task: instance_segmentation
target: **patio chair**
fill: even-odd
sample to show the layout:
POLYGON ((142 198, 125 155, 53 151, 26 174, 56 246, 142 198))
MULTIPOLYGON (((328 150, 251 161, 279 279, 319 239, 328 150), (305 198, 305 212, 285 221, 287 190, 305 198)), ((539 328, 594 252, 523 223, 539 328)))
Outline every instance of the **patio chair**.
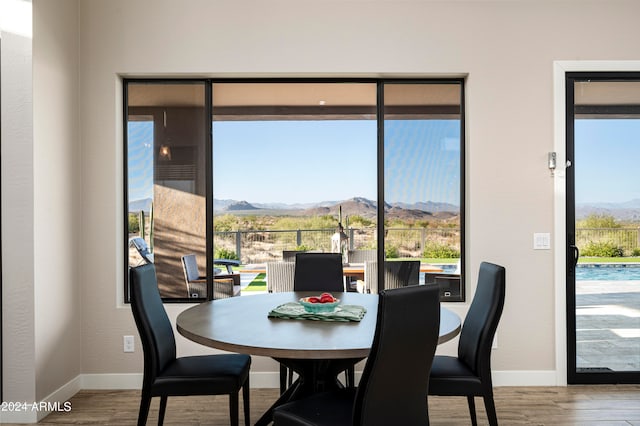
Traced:
POLYGON ((302 253, 321 253, 321 251, 315 250, 283 250, 282 255, 283 259, 283 262, 294 262, 295 264, 296 256, 297 254, 302 253))
POLYGON ((146 242, 143 238, 139 237, 135 237, 130 239, 130 243, 129 244, 134 246, 134 247, 140 255, 146 264, 154 264, 154 257, 153 253, 151 253, 149 248, 146 242))
MULTIPOLYGON (((385 289, 391 289, 415 285, 419 285, 420 261, 385 261, 384 282, 385 289)), ((362 292, 375 294, 378 293, 378 271, 377 262, 365 262, 364 289, 358 289, 362 292)))
POLYGON ((295 262, 268 262, 266 265, 267 289, 268 292, 288 292, 294 290, 294 282, 295 262))
POLYGON ((437 289, 432 286, 413 286, 382 291, 379 300, 376 328, 370 353, 357 389, 344 389, 320 393, 279 406, 274 411, 274 426, 337 426, 392 425, 415 426, 429 424, 428 401, 429 373, 438 341, 440 316, 440 305, 437 289))
MULTIPOLYGON (((295 262, 268 262, 266 265, 267 289, 268 293, 279 292, 289 292, 294 290, 294 282, 295 262)), ((287 382, 289 387, 293 382, 293 372, 282 364, 280 364, 280 389, 281 395, 286 390, 287 382)))
MULTIPOLYGON (((377 252, 374 248, 374 250, 348 250, 346 254, 346 262, 349 264, 355 264, 369 262, 373 262, 377 261, 377 252)), ((358 276, 346 276, 347 290, 350 291, 357 291, 358 281, 358 276)))
POLYGON ((377 261, 377 252, 374 248, 373 250, 347 250, 347 263, 357 263, 372 262, 377 261))
MULTIPOLYGON (((181 257, 183 267, 183 271, 187 289, 188 298, 205 298, 207 293, 206 276, 200 276, 198 268, 196 254, 188 254, 181 257)), ((214 276, 213 288, 214 292, 213 297, 214 300, 237 296, 240 294, 240 285, 236 285, 233 279, 225 276, 214 276)))

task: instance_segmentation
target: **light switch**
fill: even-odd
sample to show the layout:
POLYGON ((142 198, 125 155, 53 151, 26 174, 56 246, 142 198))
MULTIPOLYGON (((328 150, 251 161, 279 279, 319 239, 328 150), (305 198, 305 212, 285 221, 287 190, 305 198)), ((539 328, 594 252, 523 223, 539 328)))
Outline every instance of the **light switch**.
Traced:
POLYGON ((536 250, 549 250, 551 247, 551 242, 550 233, 533 233, 533 248, 536 250))

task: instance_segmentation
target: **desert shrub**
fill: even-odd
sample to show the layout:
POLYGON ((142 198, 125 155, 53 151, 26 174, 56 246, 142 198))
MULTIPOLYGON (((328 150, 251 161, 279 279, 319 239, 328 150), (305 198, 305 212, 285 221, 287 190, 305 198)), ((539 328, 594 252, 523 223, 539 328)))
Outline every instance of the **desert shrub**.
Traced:
POLYGON ((631 252, 631 256, 640 256, 640 248, 638 247, 634 248, 633 248, 631 252))
POLYGON ((276 220, 271 229, 285 230, 324 229, 335 229, 338 223, 335 217, 328 215, 321 216, 299 217, 283 217, 276 220))
POLYGON ((361 227, 368 227, 373 226, 375 225, 375 221, 371 219, 358 215, 352 215, 354 216, 349 216, 349 226, 352 227, 356 228, 361 227))
POLYGON ((298 251, 311 251, 316 249, 312 247, 307 245, 301 244, 303 245, 300 245, 296 246, 295 250, 298 251))
POLYGON ((215 251, 214 257, 218 259, 222 259, 239 260, 237 254, 232 250, 227 249, 220 247, 222 248, 217 248, 215 251))
POLYGON ((423 252, 423 257, 428 258, 437 258, 441 259, 450 258, 460 258, 460 252, 455 248, 449 246, 449 245, 437 242, 432 241, 427 243, 423 252))
POLYGON ((398 258, 399 256, 399 251, 397 247, 392 245, 385 245, 385 254, 386 258, 398 258))
POLYGON ((129 233, 138 233, 140 229, 138 216, 136 214, 130 213, 128 216, 128 229, 129 233))
POLYGON ((232 231, 238 229, 238 217, 230 214, 223 215, 214 217, 214 231, 219 232, 232 231))
POLYGON ((581 250, 581 256, 598 257, 621 257, 624 255, 623 248, 617 245, 611 241, 607 241, 597 242, 589 241, 581 250))
POLYGON ((602 228, 606 229, 615 228, 620 228, 622 224, 618 224, 614 216, 603 214, 592 214, 583 219, 576 222, 576 228, 602 228))

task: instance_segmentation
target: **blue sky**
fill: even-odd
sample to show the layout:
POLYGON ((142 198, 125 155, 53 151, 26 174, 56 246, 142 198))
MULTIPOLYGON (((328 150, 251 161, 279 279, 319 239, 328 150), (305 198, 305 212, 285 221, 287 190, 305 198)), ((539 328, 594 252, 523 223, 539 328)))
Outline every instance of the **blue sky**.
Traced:
POLYGON ((574 161, 576 185, 576 203, 623 202, 640 198, 640 120, 634 119, 580 119, 575 121, 575 157, 574 161))
POLYGON ((339 200, 360 196, 375 199, 376 189, 376 122, 372 120, 335 120, 331 121, 286 121, 214 122, 213 129, 214 159, 214 196, 218 199, 238 199, 259 203, 271 202, 300 203, 339 200))
MULTIPOLYGON (((315 120, 311 121, 261 121, 213 122, 214 161, 214 196, 218 199, 244 200, 255 203, 311 203, 323 201, 340 201, 358 196, 376 200, 377 145, 375 120, 315 120)), ((459 120, 386 120, 385 125, 385 198, 387 202, 404 202, 408 203, 434 201, 459 205, 460 145, 459 120)), ((153 170, 151 166, 153 158, 153 127, 151 122, 129 122, 129 200, 152 198, 153 170)))
POLYGON ((128 196, 130 201, 134 201, 148 198, 152 198, 153 178, 153 121, 133 121, 128 123, 128 196))

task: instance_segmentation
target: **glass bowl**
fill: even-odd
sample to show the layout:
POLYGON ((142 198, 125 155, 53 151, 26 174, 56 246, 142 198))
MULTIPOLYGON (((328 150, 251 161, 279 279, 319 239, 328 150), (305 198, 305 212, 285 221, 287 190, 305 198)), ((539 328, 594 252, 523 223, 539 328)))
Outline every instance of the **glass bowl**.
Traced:
POLYGON ((338 298, 335 302, 329 303, 311 303, 306 300, 306 298, 303 298, 298 301, 304 308, 306 312, 312 313, 333 312, 340 302, 338 298))

